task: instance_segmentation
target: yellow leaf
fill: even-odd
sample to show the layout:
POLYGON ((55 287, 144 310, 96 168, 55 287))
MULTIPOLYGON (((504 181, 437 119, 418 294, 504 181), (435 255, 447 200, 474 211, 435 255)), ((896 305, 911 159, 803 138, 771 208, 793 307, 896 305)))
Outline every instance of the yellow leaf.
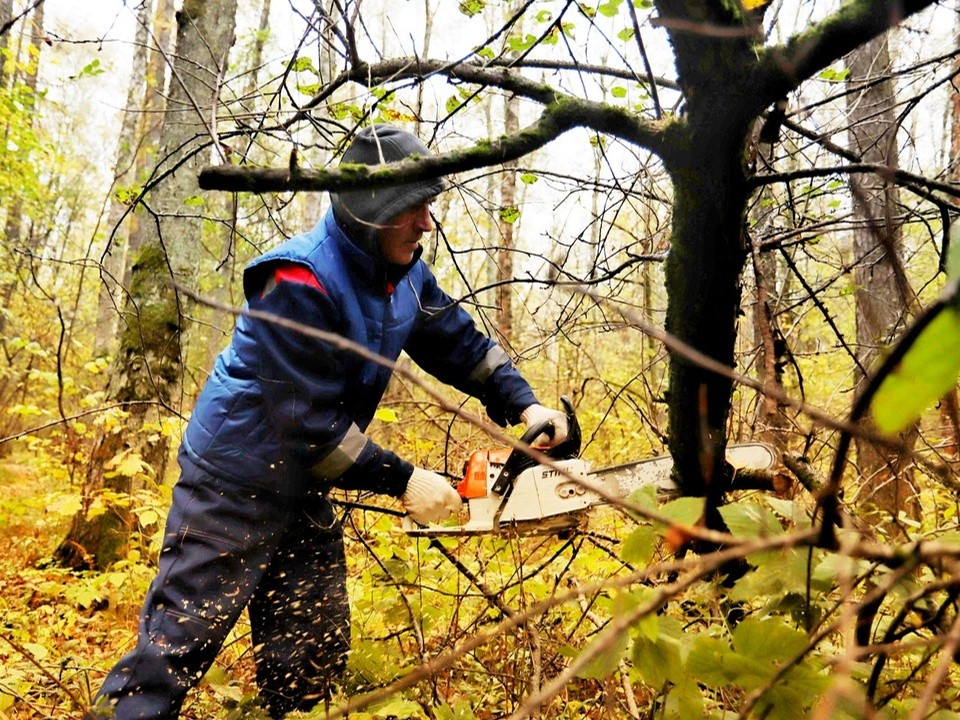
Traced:
POLYGON ((82 505, 80 496, 75 494, 63 495, 56 496, 47 502, 47 511, 65 517, 74 515, 81 510, 82 505))
POLYGON ((115 474, 127 477, 133 477, 139 474, 149 474, 150 466, 143 461, 139 454, 131 451, 123 451, 110 460, 104 467, 114 471, 115 474))
POLYGON ((387 408, 378 408, 375 413, 375 418, 381 421, 390 423, 398 421, 398 416, 394 410, 387 408))
POLYGON ((763 6, 767 4, 768 0, 741 0, 743 6, 745 10, 750 11, 754 10, 763 6))

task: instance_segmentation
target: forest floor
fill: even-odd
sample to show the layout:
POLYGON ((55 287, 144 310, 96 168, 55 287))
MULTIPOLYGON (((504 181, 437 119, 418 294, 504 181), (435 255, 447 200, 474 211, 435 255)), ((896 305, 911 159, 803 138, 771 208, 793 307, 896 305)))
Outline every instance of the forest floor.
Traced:
MULTIPOLYGON (((50 487, 50 481, 23 464, 4 462, 0 464, 0 689, 0 720, 26 720, 79 718, 114 662, 134 645, 140 604, 154 569, 142 562, 121 563, 105 573, 75 572, 53 566, 49 559, 68 528, 70 516, 50 510, 67 488, 50 487)), ((182 713, 183 720, 235 719, 265 717, 249 708, 254 691, 252 663, 241 625, 237 636, 218 661, 230 666, 217 665, 208 675, 199 692, 191 693, 182 713)))

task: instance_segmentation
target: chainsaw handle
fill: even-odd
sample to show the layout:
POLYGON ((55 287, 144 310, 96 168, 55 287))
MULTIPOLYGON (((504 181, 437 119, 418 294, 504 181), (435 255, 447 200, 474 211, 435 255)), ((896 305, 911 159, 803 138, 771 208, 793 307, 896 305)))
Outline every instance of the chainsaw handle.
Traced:
MULTIPOLYGON (((567 415, 568 425, 568 436, 564 441, 546 450, 545 454, 553 460, 575 459, 579 455, 581 443, 581 432, 572 403, 568 397, 562 395, 561 402, 567 415)), ((512 492, 514 481, 523 471, 537 464, 537 461, 518 448, 514 448, 507 459, 492 488, 493 493, 506 497, 512 492)), ((552 422, 545 421, 527 429, 519 441, 529 446, 535 439, 545 432, 552 437, 552 422)))

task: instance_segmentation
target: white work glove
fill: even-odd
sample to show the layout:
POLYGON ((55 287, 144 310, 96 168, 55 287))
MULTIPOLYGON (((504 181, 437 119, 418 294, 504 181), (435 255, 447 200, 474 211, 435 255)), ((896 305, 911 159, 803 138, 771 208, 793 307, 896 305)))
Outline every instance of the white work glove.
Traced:
POLYGON ((412 519, 419 524, 424 525, 441 522, 460 510, 462 506, 461 496, 441 475, 415 466, 405 492, 400 498, 400 501, 412 519))
POLYGON ((553 427, 553 437, 551 438, 545 432, 535 438, 531 445, 550 448, 566 440, 569 433, 569 425, 566 413, 534 403, 521 412, 521 419, 526 425, 528 430, 532 427, 548 421, 553 427))

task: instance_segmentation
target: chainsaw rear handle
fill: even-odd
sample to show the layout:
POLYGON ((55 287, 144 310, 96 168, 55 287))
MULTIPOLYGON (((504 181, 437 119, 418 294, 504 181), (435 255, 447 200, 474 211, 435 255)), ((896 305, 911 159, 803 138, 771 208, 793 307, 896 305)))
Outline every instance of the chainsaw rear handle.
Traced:
MULTIPOLYGON (((568 436, 564 441, 546 450, 545 455, 554 460, 576 459, 579 455, 581 446, 581 432, 572 403, 567 396, 561 396, 561 402, 566 413, 568 422, 568 436)), ((516 478, 525 470, 536 465, 537 461, 521 450, 514 448, 507 459, 492 488, 492 492, 504 497, 509 496, 516 478)), ((526 445, 531 445, 536 438, 545 433, 552 437, 553 429, 551 421, 545 421, 529 428, 519 440, 526 445)))

